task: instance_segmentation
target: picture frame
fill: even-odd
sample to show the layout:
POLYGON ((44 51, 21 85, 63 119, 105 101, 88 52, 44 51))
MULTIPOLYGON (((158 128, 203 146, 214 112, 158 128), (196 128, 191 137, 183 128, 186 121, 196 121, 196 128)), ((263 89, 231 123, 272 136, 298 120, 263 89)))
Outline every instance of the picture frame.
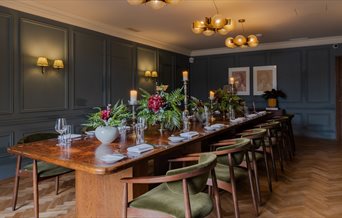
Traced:
POLYGON ((235 93, 238 95, 250 95, 250 68, 248 67, 236 67, 232 68, 229 68, 228 72, 228 76, 229 78, 232 77, 234 78, 235 87, 237 92, 235 93))
POLYGON ((272 65, 268 66, 257 66, 253 67, 253 94, 256 95, 260 95, 264 94, 264 92, 269 90, 270 91, 273 89, 277 89, 277 66, 275 65, 272 65))

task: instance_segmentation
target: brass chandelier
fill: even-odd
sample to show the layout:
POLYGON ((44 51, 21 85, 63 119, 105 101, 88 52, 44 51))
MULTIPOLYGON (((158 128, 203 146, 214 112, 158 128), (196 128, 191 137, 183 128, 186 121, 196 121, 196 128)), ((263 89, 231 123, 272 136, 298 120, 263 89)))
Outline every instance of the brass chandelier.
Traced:
POLYGON ((214 0, 213 0, 213 4, 214 4, 216 10, 216 14, 212 17, 205 17, 205 20, 198 20, 194 21, 192 25, 192 29, 193 33, 197 34, 201 34, 202 33, 206 36, 210 36, 216 33, 216 32, 220 34, 221 35, 225 35, 229 32, 234 28, 232 19, 226 18, 219 14, 218 9, 214 0))
MULTIPOLYGON (((234 38, 232 37, 228 37, 225 41, 225 45, 229 48, 234 48, 238 47, 238 46, 242 48, 251 47, 257 47, 259 43, 257 36, 252 34, 247 37, 247 40, 246 37, 242 35, 238 35, 234 38)), ((244 28, 243 24, 245 21, 245 19, 239 19, 238 22, 241 23, 243 31, 244 34, 244 28)))
POLYGON ((131 5, 138 5, 145 4, 156 10, 160 9, 167 5, 168 4, 176 4, 181 0, 127 0, 127 2, 131 5))

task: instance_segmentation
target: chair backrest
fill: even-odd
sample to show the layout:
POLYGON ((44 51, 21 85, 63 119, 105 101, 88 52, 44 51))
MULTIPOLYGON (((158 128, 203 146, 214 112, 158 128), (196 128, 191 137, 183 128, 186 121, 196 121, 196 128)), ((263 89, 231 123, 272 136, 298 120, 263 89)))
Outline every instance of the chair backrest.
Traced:
POLYGON ((57 138, 59 134, 55 133, 33 133, 35 134, 28 135, 22 138, 18 141, 18 144, 22 144, 29 143, 37 141, 39 141, 48 139, 57 138))
MULTIPOLYGON (((213 166, 212 167, 200 174, 189 178, 187 178, 187 182, 189 191, 189 194, 192 195, 202 191, 206 186, 207 180, 209 176, 210 170, 210 169, 215 167, 216 161, 216 155, 211 153, 204 153, 200 155, 200 157, 198 163, 193 165, 181 168, 170 170, 165 174, 168 176, 180 174, 189 173, 189 174, 198 172, 200 170, 205 168, 209 166, 213 166)), ((176 181, 174 182, 168 182, 166 183, 168 188, 172 191, 176 193, 182 194, 183 192, 182 181, 176 181)))
POLYGON ((253 129, 250 129, 245 132, 240 133, 239 136, 240 134, 242 138, 247 138, 251 140, 251 143, 254 149, 258 149, 259 147, 263 145, 264 141, 264 137, 265 137, 267 133, 267 129, 261 128, 257 128, 253 129))
POLYGON ((227 151, 227 153, 226 154, 218 155, 217 153, 217 162, 221 164, 229 165, 234 166, 239 166, 242 162, 244 160, 244 156, 250 147, 250 139, 244 138, 237 138, 233 139, 230 139, 235 141, 235 143, 231 145, 219 147, 215 150, 218 151, 227 151), (228 157, 230 154, 232 158, 232 162, 230 162, 228 157), (234 150, 234 152, 230 153, 228 152, 232 150, 234 150))

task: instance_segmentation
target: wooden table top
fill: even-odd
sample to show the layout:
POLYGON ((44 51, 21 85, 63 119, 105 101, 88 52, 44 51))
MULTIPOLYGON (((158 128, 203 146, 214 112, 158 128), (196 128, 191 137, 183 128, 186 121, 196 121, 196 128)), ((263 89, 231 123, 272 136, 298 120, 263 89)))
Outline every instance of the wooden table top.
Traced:
MULTIPOLYGON (((200 123, 193 122, 191 130, 199 132, 199 136, 193 138, 179 143, 173 143, 169 142, 168 137, 172 135, 167 131, 161 135, 158 131, 154 129, 145 131, 145 140, 147 144, 151 144, 155 147, 153 150, 137 155, 133 155, 127 152, 127 148, 135 145, 133 136, 131 134, 127 136, 126 142, 120 142, 120 137, 112 143, 108 145, 101 144, 95 137, 91 138, 87 136, 83 136, 79 139, 73 140, 69 146, 57 146, 57 139, 52 139, 35 142, 32 143, 20 144, 8 148, 8 152, 14 154, 19 155, 33 159, 44 161, 76 170, 84 171, 93 174, 108 174, 131 167, 140 161, 147 160, 162 154, 167 153, 179 148, 179 146, 184 146, 211 138, 223 134, 236 128, 240 128, 254 122, 264 120, 267 115, 261 115, 234 125, 219 121, 227 126, 217 131, 205 131, 200 123), (98 158, 104 155, 113 153, 119 153, 127 155, 127 158, 115 163, 105 163, 98 158)), ((174 135, 180 135, 177 131, 174 135)))

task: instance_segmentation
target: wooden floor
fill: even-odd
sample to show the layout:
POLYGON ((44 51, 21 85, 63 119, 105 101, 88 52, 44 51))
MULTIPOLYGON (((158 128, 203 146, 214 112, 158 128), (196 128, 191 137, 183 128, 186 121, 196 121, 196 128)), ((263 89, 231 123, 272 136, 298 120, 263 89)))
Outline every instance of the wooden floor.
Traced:
MULTIPOLYGON (((338 146, 334 141, 319 140, 296 138, 297 148, 297 152, 294 160, 285 164, 285 172, 280 174, 278 182, 273 182, 273 193, 269 193, 266 184, 266 178, 262 175, 261 182, 261 187, 263 204, 260 210, 260 217, 313 218, 326 217, 335 218, 342 217, 342 146, 338 146)), ((54 193, 54 180, 45 181, 39 184, 40 200, 40 217, 75 217, 75 200, 74 177, 72 173, 61 178, 61 192, 57 197, 54 193)), ((11 203, 13 184, 12 178, 11 180, 0 181, 0 217, 33 217, 33 198, 31 185, 31 181, 27 179, 21 181, 21 187, 19 191, 18 209, 14 212, 11 211, 11 203)), ((251 198, 249 194, 248 183, 241 183, 239 187, 239 204, 241 217, 254 217, 251 198)), ((233 212, 231 195, 228 193, 221 192, 223 212, 224 217, 233 217, 233 212)), ((209 218, 214 218, 216 214, 212 213, 209 218)), ((122 203, 120 202, 103 202, 106 203, 122 203)))

